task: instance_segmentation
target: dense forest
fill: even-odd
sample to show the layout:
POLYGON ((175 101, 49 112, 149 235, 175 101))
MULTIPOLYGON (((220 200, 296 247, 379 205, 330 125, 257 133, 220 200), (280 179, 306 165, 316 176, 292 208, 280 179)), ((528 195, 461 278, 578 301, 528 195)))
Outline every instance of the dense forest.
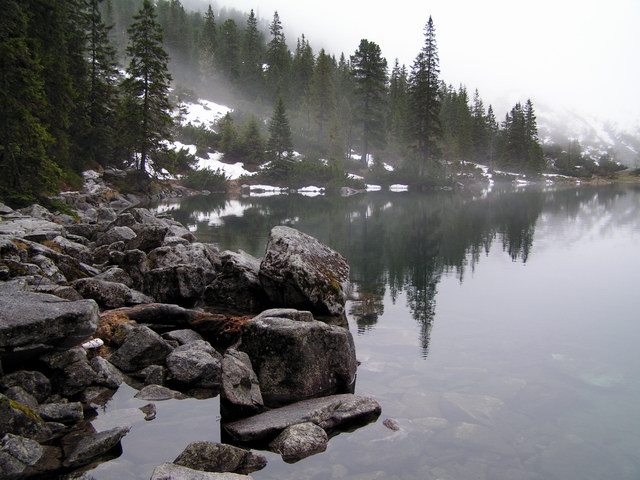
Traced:
POLYGON ((363 39, 354 53, 336 55, 322 49, 316 52, 304 34, 290 45, 277 11, 270 22, 262 22, 254 15, 231 10, 187 12, 179 0, 0 0, 0 169, 0 198, 11 204, 25 203, 63 188, 77 188, 82 169, 104 167, 135 168, 142 172, 165 170, 172 173, 188 173, 196 158, 185 152, 167 148, 172 138, 197 145, 199 152, 222 151, 227 161, 242 161, 250 169, 261 167, 263 177, 278 183, 305 178, 325 184, 345 182, 347 171, 359 173, 368 180, 406 183, 421 186, 450 183, 455 173, 464 173, 469 161, 506 170, 537 174, 551 166, 564 173, 585 174, 614 160, 605 158, 598 163, 585 156, 576 141, 549 151, 554 158, 545 157, 538 135, 535 110, 531 99, 514 105, 502 121, 497 120, 491 104, 486 107, 477 89, 471 97, 463 84, 455 87, 441 80, 435 24, 429 17, 424 30, 424 44, 409 67, 395 62, 391 68, 375 41, 363 39), (179 102, 193 100, 199 96, 228 102, 234 109, 212 130, 179 122, 179 102))

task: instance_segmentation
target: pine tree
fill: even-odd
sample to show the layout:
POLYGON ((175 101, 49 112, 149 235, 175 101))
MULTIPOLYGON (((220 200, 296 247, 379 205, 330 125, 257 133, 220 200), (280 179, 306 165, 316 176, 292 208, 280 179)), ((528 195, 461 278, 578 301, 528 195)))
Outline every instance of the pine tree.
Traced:
POLYGON ((327 128, 330 121, 336 114, 336 94, 334 80, 334 69, 332 61, 323 48, 318 55, 311 81, 311 103, 315 121, 317 126, 318 140, 323 142, 327 133, 327 128))
POLYGON ((153 5, 150 0, 144 0, 141 10, 134 17, 134 22, 128 30, 130 38, 127 50, 130 60, 127 70, 127 77, 123 84, 131 120, 130 125, 133 141, 132 150, 139 155, 137 159, 137 168, 144 171, 150 156, 155 152, 164 148, 162 142, 170 138, 170 132, 173 123, 168 95, 171 77, 168 71, 168 56, 162 46, 162 30, 157 22, 153 5))
POLYGON ((243 150, 242 152, 245 162, 250 165, 258 165, 264 161, 265 151, 265 143, 261 133, 259 123, 255 116, 251 116, 249 120, 244 127, 242 138, 243 150))
POLYGON ((409 99, 412 123, 412 141, 418 157, 418 172, 421 176, 426 173, 428 164, 435 165, 439 154, 438 147, 438 142, 441 137, 441 128, 439 118, 440 109, 439 86, 439 60, 435 35, 435 28, 431 16, 425 28, 425 43, 413 64, 409 81, 409 99))
POLYGON ((525 125, 525 132, 527 148, 527 170, 538 173, 544 169, 544 161, 542 149, 538 137, 537 122, 532 101, 528 99, 524 107, 525 125))
POLYGON ((384 114, 386 105, 387 71, 387 61, 382 57, 380 47, 375 43, 362 38, 358 48, 351 58, 352 70, 354 81, 354 92, 356 103, 355 113, 361 127, 362 143, 362 158, 365 166, 367 165, 370 143, 380 147, 384 139, 383 129, 384 125, 384 114))
POLYGON ((213 76, 215 72, 215 58, 217 47, 217 41, 218 33, 214 13, 210 4, 204 18, 204 23, 200 37, 200 69, 202 74, 207 77, 213 76))
POLYGON ((256 17, 252 9, 247 19, 247 23, 243 35, 241 47, 241 80, 244 86, 245 93, 252 99, 262 94, 263 86, 263 76, 264 42, 262 35, 259 31, 256 17))
POLYGON ((276 102, 269 126, 269 138, 267 146, 267 150, 273 160, 279 161, 291 158, 293 154, 293 144, 291 138, 291 131, 284 103, 280 96, 276 102))
POLYGON ((116 53, 115 47, 109 41, 109 29, 104 24, 99 8, 100 0, 89 0, 88 8, 87 57, 89 65, 89 88, 87 92, 87 99, 89 115, 89 121, 85 147, 85 153, 89 160, 97 162, 104 166, 113 160, 113 138, 115 134, 116 86, 118 75, 117 64, 115 59, 116 53))
POLYGON ((47 129, 41 116, 47 107, 47 102, 42 75, 43 70, 30 46, 26 35, 28 22, 27 13, 18 0, 3 0, 0 18, 0 172, 0 193, 5 201, 15 204, 24 204, 43 194, 52 193, 61 172, 47 155, 47 149, 53 140, 47 129))
POLYGON ((497 155, 499 128, 491 103, 487 110, 486 120, 487 132, 487 157, 489 164, 489 169, 493 170, 497 155))
POLYGON ((283 96, 289 93, 289 76, 291 65, 291 55, 288 49, 279 16, 276 10, 270 28, 271 40, 267 47, 266 60, 267 58, 267 69, 266 73, 268 86, 274 99, 279 96, 283 96))
POLYGON ((240 35, 237 25, 233 19, 226 19, 221 28, 216 57, 217 63, 220 69, 228 80, 233 84, 238 80, 240 72, 240 35))
POLYGON ((310 86, 314 68, 314 59, 313 50, 303 33, 301 40, 300 37, 297 42, 297 47, 293 58, 291 71, 292 75, 291 98, 291 103, 297 103, 309 95, 310 86))
POLYGON ((472 126, 473 158, 478 163, 484 163, 488 157, 488 139, 489 135, 486 115, 484 109, 484 105, 477 89, 474 92, 472 111, 472 117, 473 121, 472 126))
POLYGON ((408 139, 408 118, 409 114, 408 97, 408 81, 406 68, 403 64, 401 68, 396 58, 390 79, 389 94, 389 116, 387 122, 388 127, 389 143, 402 154, 408 139))

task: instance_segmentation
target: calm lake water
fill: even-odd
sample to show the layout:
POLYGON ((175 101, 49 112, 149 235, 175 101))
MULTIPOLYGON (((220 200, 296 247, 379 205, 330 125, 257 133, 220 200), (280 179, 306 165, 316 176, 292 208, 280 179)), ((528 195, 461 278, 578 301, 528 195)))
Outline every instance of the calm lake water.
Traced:
MULTIPOLYGON (((261 257, 271 226, 288 224, 318 238, 345 256, 350 264, 354 292, 346 308, 360 363, 355 393, 374 396, 384 408, 380 420, 359 430, 333 437, 326 452, 290 465, 268 452, 268 467, 251 475, 256 479, 279 479, 604 480, 640 479, 640 293, 640 189, 617 187, 584 187, 553 190, 494 191, 489 193, 442 193, 426 194, 375 192, 347 198, 288 196, 236 198, 214 196, 186 199, 171 206, 171 215, 194 230, 200 241, 214 243, 222 249, 240 249, 261 257), (394 432, 383 425, 385 419, 394 419, 401 429, 394 432)), ((155 464, 173 460, 191 440, 220 441, 218 399, 157 402, 157 419, 146 423, 137 408, 147 402, 131 399, 134 390, 124 385, 94 423, 99 430, 128 423, 134 427, 123 441, 124 455, 90 472, 95 478, 148 479, 155 464)))

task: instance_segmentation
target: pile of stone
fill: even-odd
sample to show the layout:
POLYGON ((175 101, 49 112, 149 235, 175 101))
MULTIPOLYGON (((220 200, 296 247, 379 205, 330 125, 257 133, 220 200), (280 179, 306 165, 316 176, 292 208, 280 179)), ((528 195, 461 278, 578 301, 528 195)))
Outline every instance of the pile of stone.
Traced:
MULTIPOLYGON (((75 208, 83 207, 77 217, 52 213, 37 205, 18 212, 0 204, 0 478, 25 478, 84 468, 117 455, 121 438, 130 430, 127 425, 103 432, 95 432, 89 423, 96 408, 105 403, 124 380, 139 389, 136 397, 155 402, 173 398, 220 394, 224 444, 193 443, 173 462, 156 467, 152 478, 230 478, 262 468, 267 460, 241 447, 266 448, 281 454, 285 461, 292 462, 324 450, 330 434, 337 429, 376 419, 381 410, 375 399, 353 395, 357 364, 352 335, 343 325, 349 270, 344 258, 308 235, 287 227, 274 227, 262 261, 242 252, 220 252, 215 246, 197 242, 192 233, 178 222, 127 204, 123 197, 106 193, 96 177, 91 176, 93 195, 69 195, 75 208), (96 195, 102 195, 100 205, 91 204, 96 195)), ((155 417, 155 404, 150 402, 140 414, 150 421, 155 417)))

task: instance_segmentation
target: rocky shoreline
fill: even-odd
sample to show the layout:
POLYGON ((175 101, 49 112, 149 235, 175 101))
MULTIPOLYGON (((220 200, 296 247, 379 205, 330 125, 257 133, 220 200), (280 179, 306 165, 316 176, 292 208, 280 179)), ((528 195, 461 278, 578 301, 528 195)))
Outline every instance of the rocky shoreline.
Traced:
POLYGON ((123 381, 139 390, 135 396, 149 401, 139 414, 149 421, 155 418, 155 403, 167 399, 220 396, 223 443, 193 442, 176 458, 156 467, 152 479, 192 479, 243 478, 266 465, 265 458, 247 448, 267 449, 281 454, 285 462, 294 462, 324 450, 332 433, 377 419, 382 408, 373 398, 353 395, 357 366, 354 343, 343 312, 348 289, 349 267, 343 257, 311 237, 289 227, 273 227, 262 260, 241 252, 220 251, 213 245, 199 242, 187 228, 169 218, 135 206, 137 198, 123 196, 105 183, 102 173, 85 173, 85 190, 61 196, 73 214, 55 214, 37 205, 16 212, 0 203, 0 478, 80 478, 95 465, 118 455, 121 439, 131 430, 129 424, 97 433, 90 423, 97 409, 106 404, 123 381))

